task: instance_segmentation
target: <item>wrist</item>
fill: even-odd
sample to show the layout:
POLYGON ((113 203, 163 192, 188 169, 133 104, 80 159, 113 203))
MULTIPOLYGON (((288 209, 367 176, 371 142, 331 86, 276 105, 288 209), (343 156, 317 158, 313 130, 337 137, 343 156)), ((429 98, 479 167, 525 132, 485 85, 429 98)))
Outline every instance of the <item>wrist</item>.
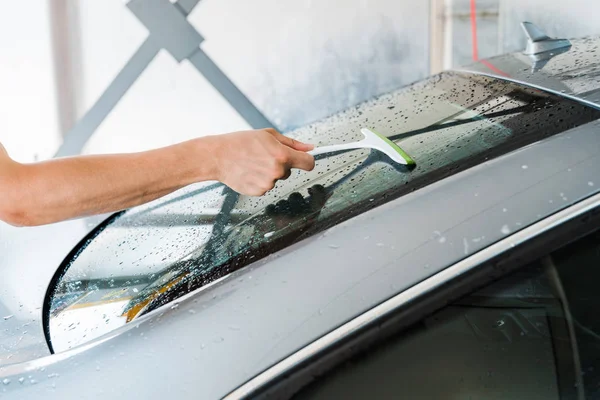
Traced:
POLYGON ((188 156, 187 159, 191 166, 191 175, 192 183, 210 180, 219 180, 219 167, 218 158, 219 148, 218 141, 216 136, 208 136, 194 139, 188 142, 190 147, 189 151, 186 152, 188 156))

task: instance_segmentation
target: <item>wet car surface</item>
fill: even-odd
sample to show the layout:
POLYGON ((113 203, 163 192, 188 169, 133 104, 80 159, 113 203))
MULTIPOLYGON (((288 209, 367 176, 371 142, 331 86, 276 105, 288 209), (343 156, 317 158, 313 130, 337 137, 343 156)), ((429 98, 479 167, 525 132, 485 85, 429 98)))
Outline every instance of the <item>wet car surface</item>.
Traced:
MULTIPOLYGON (((596 182, 600 163, 599 106, 592 107, 594 86, 584 80, 599 63, 589 58, 580 72, 581 87, 572 83, 568 98, 552 88, 550 92, 499 77, 477 74, 475 70, 443 73, 409 87, 382 96, 320 122, 290 133, 293 137, 320 145, 359 140, 361 127, 372 127, 397 143, 417 161, 414 169, 396 165, 380 153, 364 150, 323 155, 312 173, 298 172, 261 199, 239 196, 221 185, 211 183, 193 186, 153 203, 112 216, 95 229, 65 258, 50 283, 40 310, 48 353, 6 362, 0 368, 7 396, 48 396, 58 398, 74 391, 92 399, 102 393, 116 398, 127 395, 128 380, 122 375, 156 374, 163 379, 139 389, 139 395, 167 394, 173 382, 180 397, 215 398, 272 392, 277 397, 317 398, 338 395, 335 386, 347 386, 357 372, 347 368, 333 378, 326 374, 322 385, 299 384, 307 360, 292 365, 300 378, 289 379, 289 389, 274 372, 270 377, 274 383, 234 391, 323 337, 403 293, 560 212, 592 199, 600 182, 596 182), (112 383, 107 387, 94 381, 99 378, 112 383), (581 102, 576 95, 587 93, 581 102)), ((492 302, 502 298, 495 286, 485 295, 475 291, 435 317, 420 317, 428 327, 437 317, 452 337, 469 329, 477 334, 458 338, 457 349, 483 337, 495 343, 509 335, 533 341, 510 340, 515 357, 529 349, 540 358, 524 369, 543 363, 537 377, 526 376, 525 383, 538 380, 527 389, 542 399, 569 395, 564 387, 580 377, 570 369, 557 380, 556 340, 547 333, 551 328, 569 331, 574 324, 551 324, 537 308, 508 318, 480 311, 482 298, 492 302), (510 330, 486 332, 488 322, 510 330), (466 305, 475 307, 468 316, 457 309, 466 305), (459 325, 462 317, 470 321, 466 326, 459 325)), ((549 298, 543 312, 569 321, 554 283, 541 282, 549 272, 534 264, 522 280, 510 275, 498 285, 511 288, 529 281, 535 295, 512 288, 508 297, 537 304, 549 298)), ((490 389, 472 377, 484 370, 504 371, 488 377, 499 397, 524 393, 508 386, 512 376, 503 375, 508 368, 477 362, 478 367, 449 378, 446 389, 466 378, 465 388, 490 395, 490 389)), ((396 360, 415 356, 414 348, 435 347, 434 337, 412 334, 417 345, 398 344, 396 360)), ((552 71, 553 63, 570 57, 566 51, 537 71, 528 73, 529 78, 552 71)), ((574 44, 572 58, 594 44, 590 38, 574 44)), ((593 201, 588 209, 571 211, 578 217, 597 207, 593 201)), ((554 79, 566 80, 568 68, 564 67, 554 79)), ((565 261, 551 271, 563 277, 565 261)), ((501 303, 495 311, 517 307, 513 304, 501 303)), ((18 354, 18 343, 7 350, 18 354)), ((529 242, 514 241, 518 249, 529 242)), ((507 366, 517 361, 507 356, 507 366)), ((451 283, 459 274, 445 278, 451 283)), ((502 345, 487 352, 502 351, 502 345)))

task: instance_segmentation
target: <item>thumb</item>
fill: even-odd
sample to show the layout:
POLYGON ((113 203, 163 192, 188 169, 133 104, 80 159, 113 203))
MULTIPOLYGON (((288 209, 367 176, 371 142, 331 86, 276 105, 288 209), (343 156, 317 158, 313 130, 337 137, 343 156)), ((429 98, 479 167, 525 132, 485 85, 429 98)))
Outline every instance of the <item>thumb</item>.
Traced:
POLYGON ((274 138, 284 145, 298 151, 306 152, 314 149, 314 145, 301 142, 292 138, 282 135, 274 129, 270 128, 266 130, 274 136, 274 138))

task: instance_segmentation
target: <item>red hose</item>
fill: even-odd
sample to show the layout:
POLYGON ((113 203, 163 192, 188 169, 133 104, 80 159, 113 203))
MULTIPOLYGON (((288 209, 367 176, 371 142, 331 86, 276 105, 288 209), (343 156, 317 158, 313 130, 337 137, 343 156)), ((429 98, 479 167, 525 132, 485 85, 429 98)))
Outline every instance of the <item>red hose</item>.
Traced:
POLYGON ((510 76, 504 72, 490 63, 486 60, 479 60, 478 51, 477 29, 476 8, 476 0, 470 0, 470 14, 471 20, 472 42, 472 56, 474 61, 479 62, 485 65, 491 70, 503 76, 510 76))
POLYGON ((476 0, 470 0, 470 8, 472 39, 472 56, 474 61, 479 61, 478 52, 477 29, 476 8, 476 0))

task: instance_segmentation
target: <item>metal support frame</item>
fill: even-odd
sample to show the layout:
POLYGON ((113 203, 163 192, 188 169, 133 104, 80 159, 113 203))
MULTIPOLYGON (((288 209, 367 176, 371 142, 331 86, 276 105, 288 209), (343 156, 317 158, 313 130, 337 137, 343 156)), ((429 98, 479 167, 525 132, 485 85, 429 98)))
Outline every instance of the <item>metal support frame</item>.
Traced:
POLYGON ((91 108, 66 135, 63 142, 55 156, 58 157, 76 155, 80 153, 89 139, 104 120, 147 67, 158 53, 160 49, 148 38, 137 50, 131 58, 91 108))
POLYGON ((149 37, 142 44, 92 107, 65 137, 64 141, 55 157, 75 155, 80 153, 89 139, 127 91, 145 70, 161 49, 165 49, 179 62, 187 59, 253 128, 261 128, 274 126, 201 49, 200 46, 204 39, 188 21, 187 17, 200 0, 179 0, 173 4, 168 0, 131 0, 126 4, 130 10, 144 25, 149 31, 149 37))

